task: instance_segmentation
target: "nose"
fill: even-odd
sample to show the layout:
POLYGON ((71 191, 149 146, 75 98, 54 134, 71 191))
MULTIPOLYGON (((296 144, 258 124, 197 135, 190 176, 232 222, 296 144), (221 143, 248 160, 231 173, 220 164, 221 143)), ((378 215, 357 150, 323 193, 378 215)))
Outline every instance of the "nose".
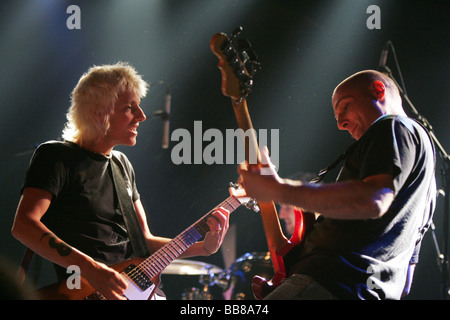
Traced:
POLYGON ((347 130, 348 128, 349 123, 348 119, 347 119, 344 117, 337 117, 337 126, 339 130, 347 130))
POLYGON ((135 117, 137 121, 141 122, 146 120, 146 116, 144 112, 140 106, 138 106, 135 113, 135 117))

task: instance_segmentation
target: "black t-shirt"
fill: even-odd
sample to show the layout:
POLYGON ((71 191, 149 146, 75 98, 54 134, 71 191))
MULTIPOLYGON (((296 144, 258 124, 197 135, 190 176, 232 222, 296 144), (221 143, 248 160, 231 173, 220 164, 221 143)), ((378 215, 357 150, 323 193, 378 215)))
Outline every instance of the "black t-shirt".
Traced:
MULTIPOLYGON (((51 205, 41 220, 51 231, 65 242, 87 254, 96 260, 111 265, 133 257, 132 250, 122 214, 119 208, 110 165, 111 158, 86 150, 71 142, 50 141, 39 146, 32 157, 25 179, 23 189, 29 187, 42 189, 50 192, 53 196, 51 205)), ((134 172, 132 166, 124 154, 113 150, 113 156, 118 158, 122 164, 131 183, 133 202, 140 198, 136 187, 134 172)), ((61 276, 61 270, 57 268, 58 275, 61 276)))
POLYGON ((361 138, 349 150, 344 164, 337 181, 362 180, 367 177, 378 174, 391 174, 394 178, 394 188, 395 198, 388 211, 379 219, 355 220, 341 220, 326 218, 320 219, 303 244, 300 262, 293 267, 293 272, 308 274, 340 298, 349 299, 400 299, 405 282, 408 263, 417 263, 421 237, 430 224, 434 209, 436 192, 434 151, 430 140, 424 129, 414 121, 408 118, 396 116, 384 116, 377 120, 361 138))

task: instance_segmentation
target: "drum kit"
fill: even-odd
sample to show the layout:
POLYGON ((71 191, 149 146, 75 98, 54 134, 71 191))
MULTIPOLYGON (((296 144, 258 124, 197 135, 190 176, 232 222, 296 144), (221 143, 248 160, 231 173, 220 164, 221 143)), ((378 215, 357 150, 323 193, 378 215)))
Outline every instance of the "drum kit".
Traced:
POLYGON ((270 279, 273 277, 273 267, 269 252, 255 252, 253 253, 247 253, 236 260, 228 269, 224 270, 216 266, 202 262, 184 259, 178 259, 173 261, 162 273, 163 290, 167 295, 168 299, 185 300, 254 300, 251 285, 253 277, 257 275, 270 279), (194 277, 197 283, 184 289, 181 293, 179 292, 168 294, 169 286, 183 284, 179 277, 194 277), (175 277, 174 283, 170 285, 170 277, 175 277))

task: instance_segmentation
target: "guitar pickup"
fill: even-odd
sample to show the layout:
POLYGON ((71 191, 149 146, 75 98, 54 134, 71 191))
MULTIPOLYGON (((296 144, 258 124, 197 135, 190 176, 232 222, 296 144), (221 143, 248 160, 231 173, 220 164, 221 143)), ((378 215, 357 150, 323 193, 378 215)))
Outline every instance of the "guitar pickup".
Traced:
POLYGON ((147 290, 153 283, 149 277, 141 270, 137 268, 134 264, 131 264, 122 272, 126 274, 129 279, 130 279, 143 291, 147 290))

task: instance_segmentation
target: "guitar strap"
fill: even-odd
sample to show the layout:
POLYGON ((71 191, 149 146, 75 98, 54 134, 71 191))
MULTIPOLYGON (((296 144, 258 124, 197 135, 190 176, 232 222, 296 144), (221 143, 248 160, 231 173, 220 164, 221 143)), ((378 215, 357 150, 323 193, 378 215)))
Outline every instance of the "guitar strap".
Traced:
MULTIPOLYGON (((129 194, 127 186, 129 186, 129 190, 131 190, 131 186, 127 178, 127 174, 122 164, 118 158, 113 155, 110 160, 111 167, 115 189, 117 194, 119 204, 125 223, 133 249, 133 251, 136 257, 147 258, 150 254, 150 253, 135 213, 131 198, 131 194, 129 194)), ((27 248, 26 249, 17 273, 17 277, 19 285, 24 283, 34 253, 31 249, 27 248)))
POLYGON ((323 180, 323 179, 328 172, 336 167, 339 163, 345 159, 348 154, 352 151, 356 144, 355 142, 353 145, 352 145, 342 154, 331 164, 326 168, 323 169, 319 171, 318 175, 313 179, 309 182, 314 183, 318 183, 323 180))
POLYGON ((131 183, 123 166, 119 159, 113 155, 110 160, 110 162, 113 178, 119 204, 125 223, 133 250, 136 257, 147 258, 150 254, 144 236, 136 215, 132 201, 132 194, 131 183))
POLYGON ((326 168, 323 169, 319 171, 318 175, 309 182, 313 183, 318 183, 322 181, 325 176, 329 171, 333 169, 346 157, 346 153, 340 155, 333 163, 326 168))
POLYGON ((28 248, 27 247, 23 256, 22 260, 17 273, 17 282, 20 287, 24 284, 29 267, 34 253, 31 249, 28 248))

